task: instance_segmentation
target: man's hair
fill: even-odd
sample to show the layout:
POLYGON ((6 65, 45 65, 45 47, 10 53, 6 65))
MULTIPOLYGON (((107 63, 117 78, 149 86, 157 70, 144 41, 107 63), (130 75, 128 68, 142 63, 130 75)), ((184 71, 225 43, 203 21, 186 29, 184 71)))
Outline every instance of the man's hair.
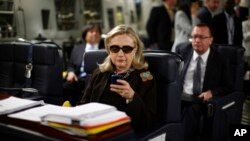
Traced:
POLYGON ((197 26, 195 27, 207 27, 209 31, 210 36, 213 36, 213 32, 211 26, 209 24, 205 23, 199 23, 195 25, 197 26))

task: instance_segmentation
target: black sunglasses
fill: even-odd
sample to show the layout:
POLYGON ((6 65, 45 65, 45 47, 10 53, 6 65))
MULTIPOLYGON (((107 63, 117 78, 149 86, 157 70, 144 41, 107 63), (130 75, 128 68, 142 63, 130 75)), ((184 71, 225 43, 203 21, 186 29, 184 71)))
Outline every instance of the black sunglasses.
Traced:
POLYGON ((127 54, 132 52, 134 48, 135 47, 127 46, 128 45, 124 46, 121 47, 117 45, 113 45, 109 47, 111 52, 113 53, 117 53, 121 50, 120 49, 125 53, 127 54))

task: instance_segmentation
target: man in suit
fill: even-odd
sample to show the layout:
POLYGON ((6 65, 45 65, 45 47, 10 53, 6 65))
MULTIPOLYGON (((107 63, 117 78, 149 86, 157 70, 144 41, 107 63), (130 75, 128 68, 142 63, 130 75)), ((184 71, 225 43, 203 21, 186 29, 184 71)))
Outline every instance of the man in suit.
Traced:
POLYGON ((193 29, 191 34, 192 44, 187 43, 177 46, 176 52, 182 56, 184 60, 184 67, 181 75, 182 89, 183 92, 182 97, 182 116, 184 131, 184 139, 187 141, 195 141, 199 139, 202 141, 206 140, 210 140, 211 134, 211 120, 207 114, 206 104, 209 100, 215 96, 220 96, 225 95, 230 92, 233 85, 233 81, 231 77, 231 71, 229 68, 229 63, 222 59, 220 55, 212 46, 213 38, 209 25, 200 23, 196 25, 193 29), (198 71, 201 77, 197 78, 197 73, 198 71), (202 123, 199 121, 203 121, 202 123))
POLYGON ((84 27, 82 35, 82 39, 81 43, 75 45, 72 51, 68 66, 67 72, 66 81, 63 85, 63 96, 64 100, 68 100, 71 104, 73 106, 77 104, 82 96, 82 91, 84 90, 85 86, 86 79, 86 74, 84 71, 84 64, 83 59, 84 53, 91 50, 95 50, 99 49, 104 48, 104 43, 102 39, 101 41, 101 29, 99 25, 98 24, 90 23, 84 27))
POLYGON ((163 0, 163 5, 157 7, 153 7, 152 9, 147 23, 146 28, 148 34, 150 45, 155 47, 161 50, 164 50, 171 51, 171 49, 174 39, 174 9, 176 2, 176 0, 163 0))
POLYGON ((243 36, 242 29, 242 25, 240 20, 236 15, 234 10, 235 2, 234 0, 226 0, 224 7, 224 12, 221 13, 217 15, 213 18, 212 26, 214 34, 214 43, 219 44, 240 45, 241 47, 242 45, 243 36))
POLYGON ((204 6, 200 8, 197 14, 197 16, 199 23, 205 23, 211 25, 214 14, 219 7, 220 3, 220 0, 205 0, 204 3, 205 3, 204 6))

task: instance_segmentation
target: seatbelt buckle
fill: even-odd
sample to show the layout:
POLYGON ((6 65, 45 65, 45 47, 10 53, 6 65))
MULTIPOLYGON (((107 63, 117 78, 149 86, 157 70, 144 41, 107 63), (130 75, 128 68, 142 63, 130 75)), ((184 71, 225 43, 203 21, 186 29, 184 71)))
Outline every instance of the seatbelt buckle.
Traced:
POLYGON ((208 117, 212 117, 214 113, 214 105, 210 103, 208 104, 207 105, 207 115, 208 117))
POLYGON ((27 78, 31 78, 31 72, 33 68, 33 65, 30 63, 26 65, 25 76, 27 78))

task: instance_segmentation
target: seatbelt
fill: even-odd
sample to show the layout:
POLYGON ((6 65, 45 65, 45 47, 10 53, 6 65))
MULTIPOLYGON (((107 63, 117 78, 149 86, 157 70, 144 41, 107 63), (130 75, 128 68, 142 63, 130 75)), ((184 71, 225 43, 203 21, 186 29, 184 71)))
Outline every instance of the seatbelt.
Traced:
MULTIPOLYGON (((25 86, 23 87, 27 88, 31 88, 32 82, 31 76, 33 67, 33 46, 35 45, 31 44, 28 51, 27 63, 25 67, 25 75, 26 79, 25 86)), ((30 95, 30 93, 26 92, 25 91, 22 97, 25 97, 30 95)))

